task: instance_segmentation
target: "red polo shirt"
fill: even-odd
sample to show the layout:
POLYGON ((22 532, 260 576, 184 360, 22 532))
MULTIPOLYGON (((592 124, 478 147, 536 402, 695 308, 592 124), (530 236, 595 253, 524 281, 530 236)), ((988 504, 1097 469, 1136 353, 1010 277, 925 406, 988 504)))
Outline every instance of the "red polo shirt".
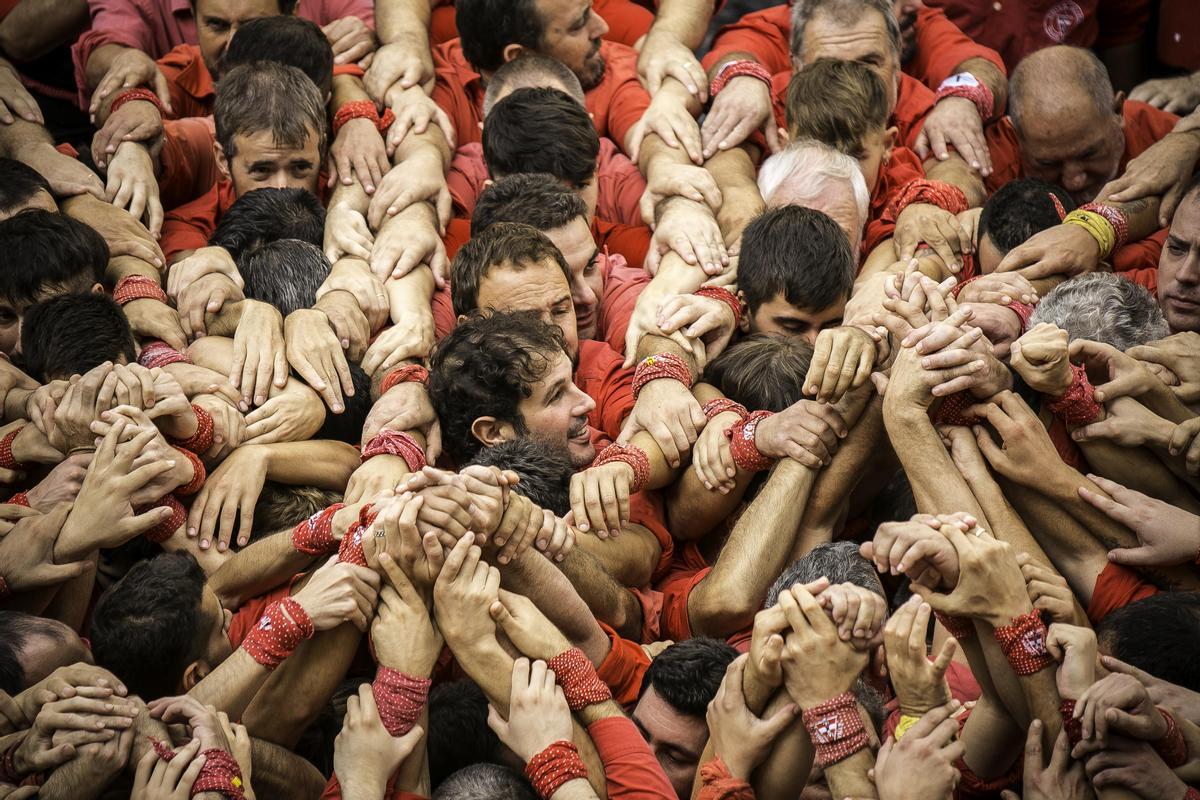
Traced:
MULTIPOLYGON (((639 203, 647 182, 636 167, 609 138, 602 136, 598 155, 596 179, 598 191, 596 216, 607 221, 634 226, 643 226, 639 203)), ((470 217, 489 177, 480 141, 458 147, 447 175, 447 184, 454 202, 455 215, 470 217)))
MULTIPOLYGON (((632 47, 647 33, 654 20, 654 14, 643 6, 628 0, 594 0, 593 9, 609 25, 609 31, 603 38, 632 47)), ((430 34, 431 44, 435 46, 457 38, 456 11, 452 0, 434 0, 430 34)))
POLYGON ((1193 0, 1159 0, 1159 20, 1156 55, 1160 60, 1169 65, 1191 71, 1200 70, 1200 14, 1196 14, 1196 7, 1193 0))
MULTIPOLYGON (((992 62, 1004 73, 1004 63, 996 52, 973 41, 954 25, 941 9, 923 7, 918 11, 914 27, 916 38, 916 53, 904 67, 905 72, 934 90, 962 63, 972 58, 982 58, 992 62)), ((745 15, 737 23, 721 28, 712 48, 702 61, 706 70, 732 52, 749 52, 772 74, 791 70, 790 43, 791 6, 785 3, 745 15)))
MULTIPOLYGON (((1123 173, 1129 160, 1139 155, 1172 130, 1179 118, 1175 115, 1155 108, 1139 101, 1126 100, 1123 106, 1125 148, 1121 158, 1118 174, 1123 173)), ((1018 138, 1010 119, 1006 117, 985 128, 985 132, 993 163, 993 173, 984 180, 987 189, 990 194, 1012 180, 1024 177, 1024 167, 1018 138)))
POLYGON ((1099 31, 1097 12, 1099 0, 926 0, 926 5, 943 9, 951 21, 971 39, 999 53, 1010 72, 1027 54, 1046 47, 1061 44, 1089 47, 1095 42, 1099 31))
POLYGON ((207 245, 220 220, 237 199, 232 183, 227 180, 220 180, 201 196, 167 213, 162 228, 160 244, 168 264, 175 255, 183 251, 198 249, 207 245))
MULTIPOLYGON (((610 137, 622 148, 629 132, 640 119, 650 102, 650 97, 638 80, 636 70, 637 52, 630 47, 605 40, 601 45, 601 53, 607 62, 602 81, 585 94, 585 106, 592 116, 598 135, 610 137)), ((481 140, 482 107, 485 90, 481 77, 465 59, 458 39, 434 47, 433 54, 437 79, 432 97, 451 119, 460 145, 481 140)))
POLYGON ((869 216, 862 243, 862 257, 870 254, 880 243, 893 236, 895 228, 895 218, 886 211, 891 200, 911 182, 925 177, 921 161, 914 152, 905 147, 897 147, 893 149, 891 160, 881 165, 878 178, 870 199, 869 216))

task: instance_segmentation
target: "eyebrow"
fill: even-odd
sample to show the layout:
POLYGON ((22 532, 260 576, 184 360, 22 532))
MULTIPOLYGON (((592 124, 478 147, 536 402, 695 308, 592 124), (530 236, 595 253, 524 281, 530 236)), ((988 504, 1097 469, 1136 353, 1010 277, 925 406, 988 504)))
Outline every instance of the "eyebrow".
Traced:
POLYGON ((550 388, 543 397, 542 405, 546 406, 550 405, 553 399, 562 391, 566 381, 562 379, 558 379, 550 388))
POLYGON ((592 7, 592 3, 588 2, 579 18, 573 23, 572 28, 578 28, 583 27, 586 23, 587 19, 592 7))

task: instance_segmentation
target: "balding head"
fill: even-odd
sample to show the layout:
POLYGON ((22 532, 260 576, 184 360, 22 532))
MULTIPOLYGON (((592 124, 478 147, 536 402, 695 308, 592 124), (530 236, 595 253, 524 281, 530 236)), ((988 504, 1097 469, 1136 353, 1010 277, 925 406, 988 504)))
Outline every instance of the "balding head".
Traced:
POLYGON ((485 119, 493 106, 505 97, 520 88, 551 88, 560 90, 575 99, 581 106, 585 106, 585 94, 578 77, 561 62, 551 57, 532 52, 528 52, 502 66, 487 83, 483 108, 485 119))
POLYGON ((1124 148, 1123 117, 1123 94, 1115 95, 1105 67, 1090 50, 1067 46, 1054 46, 1035 52, 1018 64, 1010 79, 1008 114, 1018 134, 1026 175, 1064 186, 1078 203, 1091 202, 1104 184, 1116 175, 1124 148))

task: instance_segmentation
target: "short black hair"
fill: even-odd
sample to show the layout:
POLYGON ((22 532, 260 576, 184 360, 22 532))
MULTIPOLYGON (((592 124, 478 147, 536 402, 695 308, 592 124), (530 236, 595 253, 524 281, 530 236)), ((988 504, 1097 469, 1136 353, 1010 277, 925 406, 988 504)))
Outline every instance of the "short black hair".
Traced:
POLYGON ((518 474, 519 482, 513 490, 527 498, 542 509, 549 510, 559 517, 565 516, 570 510, 570 480, 575 471, 568 453, 546 441, 531 436, 522 436, 479 451, 471 463, 512 471, 518 474))
POLYGON ((723 640, 701 637, 697 637, 670 645, 652 661, 643 678, 641 694, 651 687, 665 701, 680 713, 703 719, 711 702, 716 696, 729 665, 738 655, 737 651, 723 640))
POLYGON ((813 346, 801 337, 759 333, 744 338, 730 345, 706 367, 704 381, 720 389, 723 394, 752 410, 765 410, 778 413, 804 398, 802 388, 813 354, 813 346))
POLYGON ((827 577, 831 584, 851 583, 874 592, 887 599, 886 593, 872 563, 860 555, 858 543, 851 541, 840 541, 821 544, 787 568, 768 590, 766 608, 775 605, 781 592, 795 585, 809 583, 821 577, 827 577))
POLYGON ((1200 691, 1200 592, 1169 591, 1157 594, 1128 604, 1108 614, 1095 626, 1099 642, 1108 654, 1161 679, 1195 692, 1200 691))
POLYGON ((482 415, 511 422, 519 435, 528 431, 518 408, 519 403, 532 395, 534 385, 544 378, 557 354, 568 352, 560 329, 544 322, 533 312, 491 312, 478 313, 457 325, 441 342, 432 356, 428 386, 431 402, 441 422, 444 450, 458 463, 468 463, 483 446, 472 432, 472 423, 482 415))
POLYGON ((23 162, 3 156, 0 160, 0 213, 9 213, 29 202, 40 191, 44 191, 53 198, 53 192, 49 183, 41 174, 23 162))
POLYGON ((222 217, 220 222, 209 241, 209 245, 222 247, 229 252, 235 263, 241 264, 242 253, 270 242, 283 239, 296 239, 322 247, 326 211, 317 197, 305 189, 268 187, 252 190, 239 197, 222 217))
POLYGON ((789 205, 763 211, 743 231, 738 267, 738 284, 751 314, 781 293, 790 305, 819 310, 845 300, 851 292, 856 272, 856 262, 845 232, 825 213, 802 206, 789 205))
POLYGON ((492 269, 501 266, 519 271, 549 260, 555 262, 570 284, 569 268, 557 247, 542 233, 529 225, 497 222, 475 235, 460 247, 451 265, 452 278, 451 287, 453 310, 459 317, 477 309, 479 288, 483 280, 492 269))
MULTIPOLYGON (((226 71, 240 65, 271 61, 295 67, 305 73, 325 96, 330 95, 333 72, 333 53, 331 44, 319 27, 313 22, 286 11, 283 15, 258 18, 239 24, 220 62, 221 70, 226 71)), ((281 6, 285 3, 295 6, 297 0, 281 0, 281 6)))
POLYGON ((27 678, 20 660, 20 654, 29 638, 38 635, 50 637, 58 641, 65 641, 62 629, 48 619, 19 611, 0 610, 0 690, 11 696, 15 696, 27 688, 27 678))
POLYGON ((1045 181, 1029 178, 1025 178, 1009 182, 996 191, 982 208, 976 230, 977 246, 987 235, 1001 255, 1022 244, 1037 233, 1060 224, 1063 218, 1053 200, 1057 198, 1065 215, 1076 208, 1076 204, 1065 189, 1045 181))
POLYGON ((0 222, 0 294, 12 302, 31 303, 50 290, 59 293, 86 290, 103 279, 109 258, 109 249, 103 237, 89 226, 69 217, 39 209, 32 209, 0 222))
POLYGON ((520 173, 506 176, 495 181, 480 193, 471 217, 471 233, 477 235, 497 222, 517 223, 530 226, 540 231, 548 231, 563 227, 579 216, 587 221, 588 214, 587 205, 578 193, 568 188, 554 176, 547 173, 520 173))
POLYGON ((202 656, 204 631, 198 630, 205 575, 192 555, 185 553, 169 553, 135 564, 125 576, 100 597, 93 614, 91 632, 92 649, 98 665, 110 670, 126 684, 130 692, 147 700, 171 695, 176 691, 187 665, 202 656))
POLYGON ((321 427, 311 438, 317 440, 333 440, 354 445, 360 444, 363 429, 373 404, 371 397, 371 378, 359 365, 346 359, 354 389, 354 395, 343 395, 343 412, 337 415, 326 409, 325 420, 321 427))
POLYGON ((564 92, 553 88, 519 88, 494 105, 484 122, 482 142, 485 165, 493 178, 525 172, 546 172, 577 189, 582 188, 595 177, 600 144, 595 127, 585 108, 564 92))
POLYGON ((73 375, 82 374, 107 361, 128 363, 136 361, 136 345, 131 327, 120 306, 107 295, 91 293, 80 293, 60 296, 32 306, 24 313, 21 329, 21 360, 27 369, 45 381, 68 378, 73 375))
POLYGON ((261 301, 272 305, 285 317, 297 310, 310 308, 315 304, 317 291, 329 275, 331 265, 318 246, 296 239, 278 239, 244 251, 237 263, 245 284, 244 293, 247 298, 261 301))
POLYGON ((512 43, 536 51, 540 49, 546 25, 533 0, 463 0, 455 4, 455 19, 464 57, 476 70, 495 71, 505 63, 504 49, 512 43))
POLYGON ((427 738, 427 749, 431 787, 436 790, 445 779, 468 765, 494 761, 499 739, 487 724, 488 700, 479 686, 469 679, 435 685, 429 695, 429 714, 427 738))

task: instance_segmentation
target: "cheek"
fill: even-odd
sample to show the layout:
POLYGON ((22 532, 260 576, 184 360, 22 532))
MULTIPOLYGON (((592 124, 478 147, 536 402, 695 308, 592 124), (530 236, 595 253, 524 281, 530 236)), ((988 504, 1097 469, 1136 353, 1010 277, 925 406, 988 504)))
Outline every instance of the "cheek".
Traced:
POLYGON ((14 351, 19 337, 19 326, 16 322, 9 324, 0 324, 0 351, 10 355, 14 351))

